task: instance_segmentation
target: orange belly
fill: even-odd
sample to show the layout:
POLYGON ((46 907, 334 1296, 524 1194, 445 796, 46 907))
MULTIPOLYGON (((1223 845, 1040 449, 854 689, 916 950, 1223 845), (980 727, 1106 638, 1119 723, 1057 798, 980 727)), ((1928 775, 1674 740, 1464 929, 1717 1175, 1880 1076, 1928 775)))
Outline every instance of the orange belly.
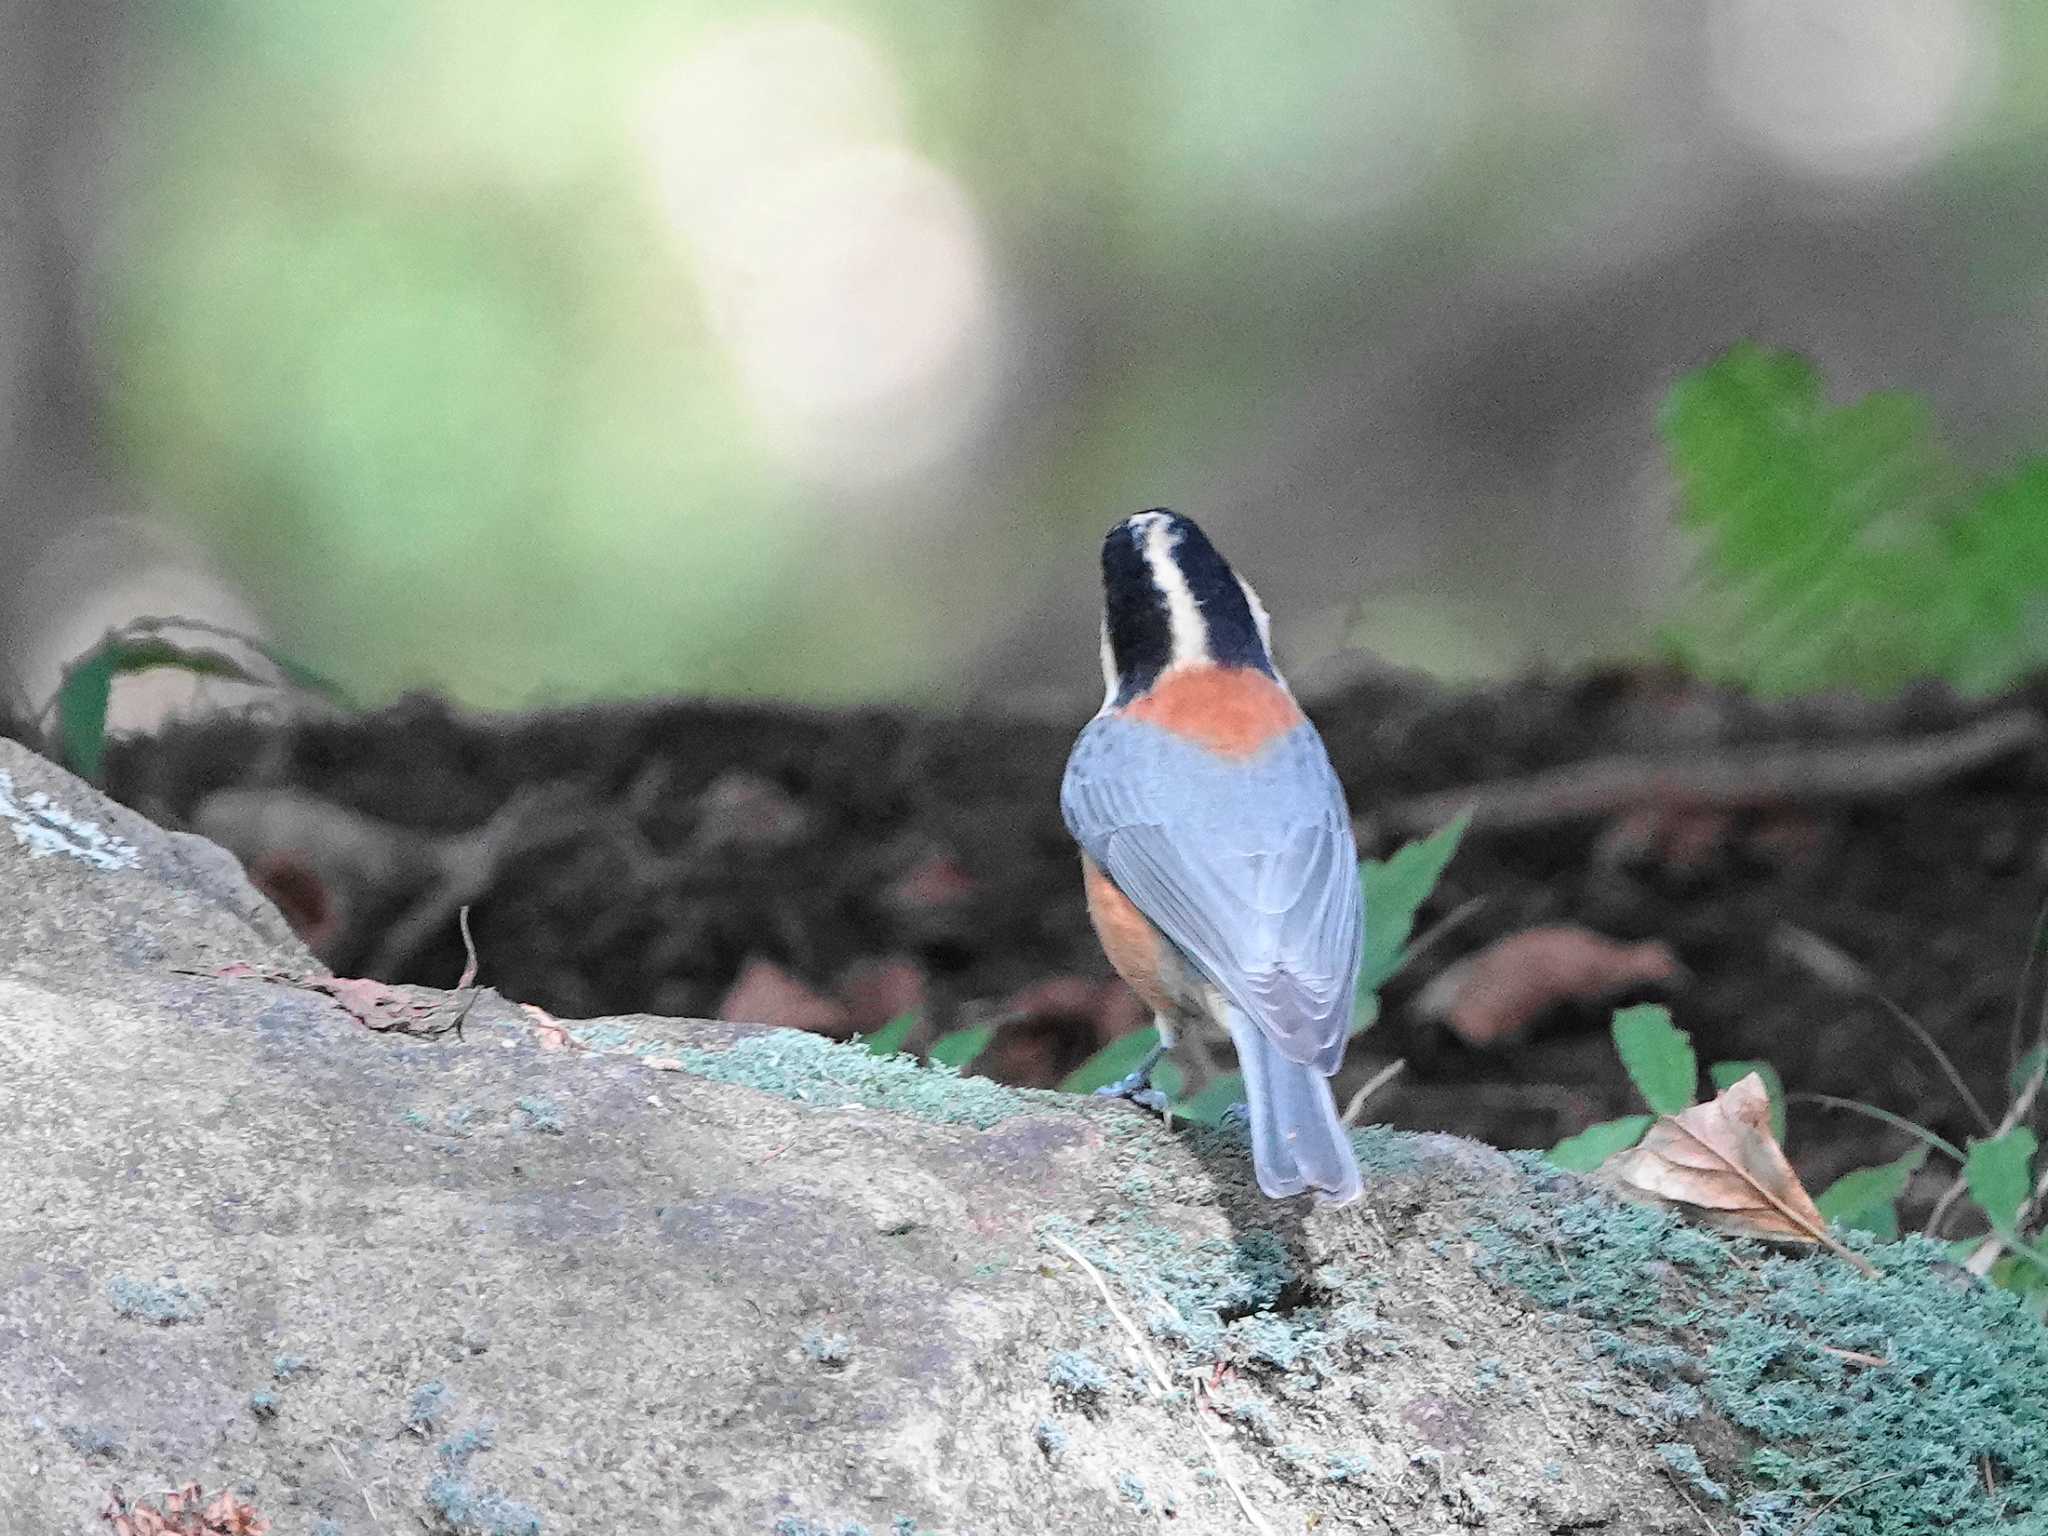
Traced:
POLYGON ((1082 856, 1087 907, 1101 946, 1114 968, 1155 1014, 1170 1016, 1177 1012, 1176 1001, 1168 986, 1168 971, 1177 969, 1167 939, 1086 853, 1082 856))

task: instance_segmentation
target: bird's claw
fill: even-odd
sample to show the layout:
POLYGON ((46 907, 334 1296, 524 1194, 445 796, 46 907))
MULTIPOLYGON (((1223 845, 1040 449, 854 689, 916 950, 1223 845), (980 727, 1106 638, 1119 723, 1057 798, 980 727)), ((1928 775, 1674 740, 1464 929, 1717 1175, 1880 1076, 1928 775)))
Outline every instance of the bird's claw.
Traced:
POLYGON ((1169 1102, 1166 1094, 1150 1085, 1149 1072, 1139 1071, 1095 1090, 1095 1096, 1116 1099, 1124 1099, 1163 1116, 1166 1112, 1169 1102))
POLYGON ((1249 1104, 1245 1102, 1238 1102, 1227 1107, 1222 1113, 1217 1122, 1220 1128, 1231 1130, 1243 1130, 1248 1129, 1250 1122, 1249 1104))

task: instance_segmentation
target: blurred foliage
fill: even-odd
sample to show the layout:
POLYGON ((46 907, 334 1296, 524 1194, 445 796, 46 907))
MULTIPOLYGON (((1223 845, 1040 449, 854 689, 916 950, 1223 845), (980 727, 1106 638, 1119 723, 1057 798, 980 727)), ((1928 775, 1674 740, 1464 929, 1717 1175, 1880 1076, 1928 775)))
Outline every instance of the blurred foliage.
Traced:
POLYGON ((958 686, 958 650, 1034 599, 1018 575, 1089 544, 1114 514, 1163 501, 1200 508, 1274 429, 1273 412, 1313 357, 1342 354, 1332 316, 1376 314, 1441 282, 1446 238, 1475 266, 1549 238, 1559 212, 1607 197, 1620 150, 1611 98, 1562 88, 1544 58, 1504 45, 1524 30, 1481 7, 1402 0, 1344 11, 1303 4, 1255 13, 1209 0, 1168 12, 1038 11, 1004 0, 948 8, 836 0, 780 15, 734 0, 678 8, 637 0, 584 9, 550 0, 359 0, 326 9, 198 0, 146 18, 140 84, 125 103, 126 175, 103 265, 117 435, 129 468, 202 536, 288 644, 372 698, 421 684, 502 706, 568 693, 680 689, 829 698, 958 686), (668 220, 642 119, 672 72, 736 29, 795 17, 838 27, 878 58, 910 143, 966 188, 1019 330, 995 361, 1004 407, 972 450, 898 485, 844 487, 810 481, 752 417, 698 260, 668 220))
POLYGON ((1683 615, 1667 636, 1685 663, 1708 676, 1778 693, 1845 687, 1884 690, 1932 674, 1974 693, 2000 689, 2048 660, 2048 460, 2033 461, 2004 479, 1980 482, 1956 465, 1939 440, 1925 403, 1905 393, 1874 394, 1839 409, 1825 404, 1819 372, 1799 357, 1745 344, 1675 385, 1663 410, 1662 428, 1683 490, 1682 522, 1701 540, 1701 557, 1683 615))
MULTIPOLYGON (((1570 646, 1607 646, 1636 622, 1627 608, 1532 596, 1505 540, 1427 526, 1455 489, 1361 480, 1357 461, 1291 445, 1388 381, 1360 363, 1461 295, 1561 289, 1684 236, 1703 205, 1673 201, 1668 230, 1630 224, 1646 174, 1644 129, 1723 142, 1708 99, 1663 116, 1643 99, 1680 53, 1714 64, 1701 37, 1651 12, 1598 0, 1507 10, 1475 0, 1045 10, 1007 1, 824 0, 798 8, 643 0, 351 0, 323 8, 192 0, 141 15, 115 137, 121 168, 95 271, 119 467, 202 538, 281 640, 371 699, 426 685, 483 705, 619 691, 765 692, 819 700, 959 689, 963 654, 1022 624, 1112 517, 1145 504, 1241 510, 1249 485, 1328 484, 1314 546, 1339 550, 1377 594, 1353 643, 1459 677, 1516 668, 1561 628, 1570 646), (764 421, 719 276, 707 180, 751 180, 749 157, 809 131, 898 148, 959 193, 987 262, 989 401, 974 433, 913 473, 823 476, 764 421), (650 102, 736 37, 796 26, 829 29, 851 75, 710 84, 692 143, 651 143, 650 102), (1361 547, 1401 518, 1422 526, 1405 569, 1366 562, 1361 547), (682 212, 665 156, 696 160, 682 212)), ((1879 684, 1921 656, 1978 686, 2011 664, 1999 647, 1956 638, 1966 602, 1927 614, 1915 594, 1870 598, 1876 571, 1844 577, 1839 611, 1916 615, 1865 652, 1796 603, 1762 627, 1792 644, 1747 639, 1783 535, 1728 521, 1726 481, 1747 475, 1736 450, 1705 448, 1714 558, 1732 563, 1694 597, 1678 637, 1703 667, 1784 687, 1844 670, 1879 684)), ((1928 122, 1944 213, 1988 305, 2030 303, 2043 271, 2039 243, 2009 236, 2017 189, 2033 187, 2048 125, 2048 20, 2021 0, 2000 0, 1971 25, 1986 62, 1928 122)), ((1550 527, 1539 456, 1503 456, 1497 516, 1550 527)), ((1537 377, 1468 425, 1474 462, 1516 431, 1537 377)), ((829 264, 805 273, 800 315, 832 318, 829 264)), ((883 459, 911 414, 883 411, 857 435, 883 459)), ((1819 481, 1768 490, 1778 505, 1846 506, 1819 481)))
POLYGON ((67 767, 89 781, 97 782, 102 768, 113 683, 118 676, 162 668, 264 688, 293 687, 346 706, 348 696, 330 680, 255 637, 199 620, 145 616, 129 621, 63 667, 59 687, 41 717, 54 716, 53 748, 67 767), (201 640, 225 642, 241 653, 240 657, 201 640))

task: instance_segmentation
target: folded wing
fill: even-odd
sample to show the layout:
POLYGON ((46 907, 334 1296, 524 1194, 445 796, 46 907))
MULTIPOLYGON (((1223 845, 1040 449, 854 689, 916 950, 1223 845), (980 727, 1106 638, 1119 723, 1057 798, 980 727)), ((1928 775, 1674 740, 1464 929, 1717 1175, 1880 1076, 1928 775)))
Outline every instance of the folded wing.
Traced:
POLYGON ((1127 895, 1262 1032, 1287 1059, 1334 1072, 1348 1036, 1362 939, 1362 913, 1355 847, 1342 795, 1320 741, 1310 726, 1300 726, 1251 759, 1222 759, 1149 724, 1105 716, 1090 724, 1076 744, 1062 788, 1062 812, 1075 839, 1127 895))

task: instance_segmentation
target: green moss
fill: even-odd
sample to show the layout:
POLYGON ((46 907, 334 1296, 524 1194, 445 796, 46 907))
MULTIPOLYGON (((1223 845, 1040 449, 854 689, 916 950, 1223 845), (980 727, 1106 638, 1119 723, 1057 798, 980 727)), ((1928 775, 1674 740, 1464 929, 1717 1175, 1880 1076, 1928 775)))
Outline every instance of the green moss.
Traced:
POLYGON ((724 1049, 658 1047, 665 1054, 672 1054, 694 1075, 824 1107, 859 1105, 904 1113, 930 1121, 988 1128, 1012 1116, 1061 1103, 1061 1096, 1006 1089, 984 1078, 964 1077, 946 1066, 922 1066, 902 1056, 877 1057, 858 1045, 841 1044, 800 1032, 777 1030, 745 1037, 724 1049))
POLYGON ((59 1436, 79 1455, 89 1460, 110 1460, 118 1456, 124 1448, 121 1439, 111 1432, 96 1426, 76 1424, 63 1424, 58 1429, 59 1436))
MULTIPOLYGON (((2026 1313, 2020 1298, 1960 1278, 1937 1245, 1918 1239, 1865 1249, 1884 1275, 1867 1280, 1830 1255, 1777 1256, 1691 1228, 1664 1213, 1586 1193, 1583 1186, 1539 1177, 1530 1189, 1491 1202, 1471 1231, 1491 1272, 1543 1304, 1609 1325, 1592 1336, 1594 1353, 1634 1380, 1661 1388, 1649 1396, 1587 1389, 1640 1418, 1679 1422, 1707 1403, 1760 1444, 1745 1469, 1754 1486, 1738 1505, 1747 1530, 1762 1536, 1881 1536, 1900 1531, 2048 1528, 2048 1331, 2026 1313)), ((1681 1478, 1691 1474, 1660 1450, 1681 1478)))
POLYGON ((467 1429, 441 1443, 437 1448, 437 1455, 447 1467, 458 1470, 465 1467, 477 1455, 493 1448, 495 1443, 495 1424, 489 1420, 481 1425, 467 1429))
POLYGON ((122 1317, 164 1326, 196 1319, 206 1309, 204 1300, 191 1294, 183 1284, 174 1280, 148 1282, 138 1281, 129 1276, 117 1274, 107 1283, 107 1295, 116 1313, 122 1317))
POLYGON ((407 1429, 424 1434, 449 1414, 453 1406, 453 1395, 442 1381, 432 1380, 414 1389, 409 1398, 404 1424, 407 1429))
POLYGON ((1673 1473, 1699 1493, 1716 1503, 1725 1503, 1729 1499, 1726 1487, 1711 1477, 1696 1450, 1691 1446, 1682 1442, 1665 1442, 1655 1446, 1656 1453, 1673 1473))
POLYGON ((1263 1229, 1197 1240, 1155 1223, 1143 1210, 1127 1210, 1083 1229, 1060 1217, 1041 1222, 1041 1234, 1060 1237, 1103 1273, 1117 1276, 1139 1305, 1138 1317, 1154 1336, 1177 1346, 1177 1367, 1189 1368, 1226 1358, 1251 1367, 1328 1372, 1339 1345, 1377 1333, 1382 1326, 1368 1299, 1371 1286, 1333 1265, 1304 1278, 1279 1236, 1263 1229))
POLYGON ((540 1536, 542 1525, 540 1514, 525 1504, 508 1498, 495 1489, 475 1490, 465 1479, 444 1474, 431 1480, 424 1495, 429 1508, 444 1528, 464 1536, 540 1536))
MULTIPOLYGON (((529 1096, 518 1099, 515 1106, 525 1117, 528 1127, 537 1132, 560 1135, 565 1131, 565 1120, 561 1107, 550 1098, 529 1096)), ((454 1117, 452 1112, 450 1118, 452 1125, 454 1117)))
POLYGON ((803 1337, 801 1344, 804 1354, 813 1361, 834 1369, 844 1367, 851 1360, 854 1346, 851 1338, 840 1334, 829 1334, 814 1330, 803 1337))
POLYGON ((1116 1484, 1119 1494, 1141 1513, 1150 1512, 1151 1504, 1144 1482, 1132 1472, 1125 1471, 1117 1473, 1116 1484))
POLYGON ((1069 1350, 1054 1353, 1048 1360, 1045 1371, 1046 1379, 1057 1392, 1076 1399, 1098 1399, 1107 1393, 1111 1384, 1110 1377, 1101 1365, 1083 1351, 1069 1350))

